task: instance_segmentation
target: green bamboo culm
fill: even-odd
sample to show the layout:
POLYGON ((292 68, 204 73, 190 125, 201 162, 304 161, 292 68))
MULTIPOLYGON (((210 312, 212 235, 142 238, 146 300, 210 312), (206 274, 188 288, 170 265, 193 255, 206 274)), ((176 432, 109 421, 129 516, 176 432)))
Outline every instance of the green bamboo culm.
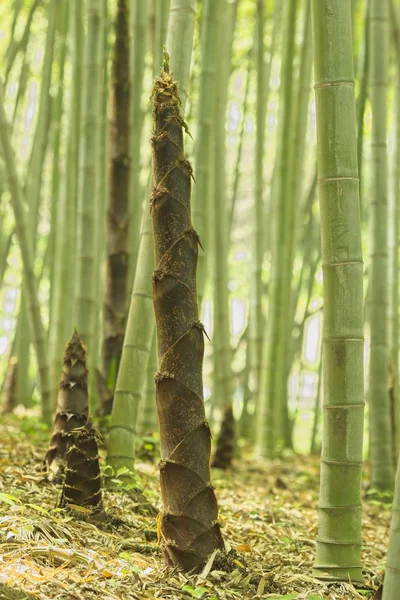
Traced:
MULTIPOLYGON (((388 221, 389 233, 389 336, 390 357, 389 372, 389 387, 392 421, 393 441, 393 456, 396 461, 400 440, 400 400, 399 371, 399 337, 400 333, 399 320, 399 274, 398 265, 400 210, 400 61, 400 44, 396 44, 397 69, 395 82, 394 109, 395 116, 394 125, 394 146, 392 156, 392 167, 391 185, 389 197, 389 217, 388 221)), ((399 13, 394 1, 390 0, 390 16, 394 35, 400 41, 399 13)))
POLYGON ((386 104, 388 69, 388 42, 389 38, 388 23, 388 0, 370 0, 369 15, 370 64, 369 81, 370 96, 372 111, 372 139, 371 144, 372 166, 372 188, 370 210, 370 227, 369 290, 368 306, 370 326, 370 350, 368 388, 371 471, 371 488, 379 490, 392 490, 393 480, 393 469, 388 380, 388 304, 389 300, 388 285, 388 189, 386 123, 387 115, 386 104))
POLYGON ((400 459, 398 459, 397 466, 397 470, 395 486, 395 491, 392 510, 392 518, 389 539, 388 552, 386 562, 386 567, 384 580, 382 600, 397 600, 399 595, 400 581, 400 459))
POLYGON ((110 136, 110 190, 107 214, 107 244, 105 294, 103 316, 104 329, 103 352, 103 374, 109 389, 114 390, 121 356, 126 323, 127 311, 129 264, 129 238, 130 208, 129 204, 130 158, 129 127, 130 93, 130 64, 128 0, 118 0, 115 24, 115 41, 112 68, 112 90, 110 136))
POLYGON ((59 75, 57 83, 57 93, 52 106, 52 134, 53 156, 51 190, 51 226, 47 244, 49 245, 46 250, 50 284, 50 301, 49 299, 50 311, 49 322, 52 323, 53 296, 55 276, 54 274, 55 266, 55 240, 57 236, 61 234, 57 217, 58 209, 60 201, 60 191, 61 187, 60 182, 61 164, 60 155, 63 136, 63 125, 62 118, 64 99, 64 76, 68 44, 68 32, 70 20, 69 14, 70 3, 66 0, 60 0, 60 17, 58 21, 58 30, 56 36, 56 41, 59 47, 58 55, 59 75))
POLYGON ((139 420, 139 428, 141 435, 146 434, 153 433, 158 430, 157 415, 155 399, 155 376, 157 372, 157 360, 156 337, 154 332, 151 345, 151 349, 147 368, 146 379, 143 396, 143 400, 140 407, 139 420))
POLYGON ((5 58, 6 62, 5 77, 4 85, 7 86, 9 76, 16 58, 19 52, 23 52, 25 53, 31 33, 32 22, 36 11, 42 2, 42 0, 34 0, 31 5, 28 13, 24 30, 22 36, 18 42, 16 42, 14 36, 16 23, 13 23, 12 30, 13 34, 10 40, 10 43, 6 51, 5 58))
POLYGON ((145 112, 142 107, 143 80, 145 68, 145 60, 146 46, 145 42, 146 24, 146 4, 139 0, 131 0, 130 5, 131 29, 133 37, 131 44, 131 55, 130 60, 132 88, 134 92, 130 94, 130 115, 131 119, 130 126, 130 223, 129 234, 130 258, 129 281, 129 290, 132 290, 138 255, 142 211, 141 206, 144 194, 140 181, 141 155, 141 139, 145 112))
MULTIPOLYGON (((46 8, 48 15, 45 49, 41 74, 40 95, 35 129, 23 191, 29 209, 28 218, 28 224, 30 231, 33 260, 36 256, 38 220, 40 212, 42 181, 43 170, 49 138, 48 132, 51 101, 50 90, 52 79, 52 68, 57 19, 61 5, 57 0, 51 0, 46 8)), ((30 333, 28 323, 29 317, 27 313, 26 302, 25 282, 23 282, 21 298, 21 308, 19 318, 19 330, 18 353, 20 367, 17 384, 19 397, 23 399, 23 403, 29 403, 32 391, 32 385, 29 377, 30 349, 30 333)), ((50 424, 52 416, 52 405, 42 404, 42 414, 45 421, 50 424)), ((42 401, 46 399, 42 396, 42 401)))
POLYGON ((287 322, 290 309, 292 266, 291 268, 292 238, 292 214, 295 209, 290 177, 291 161, 290 147, 293 97, 293 68, 295 29, 298 0, 285 3, 283 11, 283 31, 284 47, 281 65, 281 84, 279 118, 280 125, 276 163, 275 231, 271 248, 272 258, 268 320, 262 352, 262 367, 259 385, 259 394, 257 406, 257 422, 256 441, 257 451, 260 456, 271 458, 276 455, 282 432, 282 399, 286 398, 287 370, 287 353, 289 338, 287 322))
POLYGON ((214 285, 213 343, 214 355, 213 373, 214 385, 212 411, 210 418, 213 422, 214 408, 218 408, 222 411, 227 402, 232 401, 232 370, 231 365, 232 353, 230 335, 230 311, 228 281, 228 212, 226 206, 226 136, 225 127, 233 36, 237 13, 237 1, 228 4, 223 0, 215 0, 219 5, 216 18, 217 22, 216 26, 219 33, 219 40, 215 58, 216 66, 212 130, 213 193, 209 195, 209 214, 213 214, 212 227, 213 231, 214 285))
MULTIPOLYGON (((51 227, 48 243, 48 258, 50 287, 50 311, 48 336, 49 340, 49 351, 51 359, 51 370, 52 384, 55 390, 57 385, 62 358, 64 324, 66 319, 64 302, 67 297, 69 280, 68 265, 69 261, 63 261, 61 257, 68 255, 68 249, 64 248, 65 239, 70 236, 70 227, 65 227, 68 196, 67 187, 71 185, 70 171, 72 156, 71 158, 70 130, 72 114, 68 114, 68 127, 66 149, 67 156, 65 164, 65 178, 61 178, 61 166, 60 155, 63 123, 62 118, 64 91, 64 73, 67 50, 67 41, 69 29, 72 24, 69 0, 62 0, 59 28, 60 26, 60 74, 53 126, 54 130, 54 144, 52 184, 51 227), (54 265, 61 265, 57 270, 54 265)), ((74 106, 72 101, 70 107, 74 106)))
POLYGON ((100 100, 100 81, 102 65, 100 59, 101 22, 103 15, 103 4, 97 0, 88 0, 86 4, 88 23, 84 59, 83 98, 81 118, 82 129, 81 150, 81 171, 79 175, 79 183, 77 213, 77 268, 75 286, 75 305, 74 316, 75 324, 82 338, 88 349, 89 362, 92 366, 92 353, 97 351, 92 344, 95 324, 96 304, 96 259, 95 255, 96 247, 96 213, 98 201, 96 197, 97 157, 96 152, 98 143, 100 100))
MULTIPOLYGON (((217 36, 217 16, 219 9, 219 2, 214 0, 205 0, 203 9, 202 22, 201 53, 201 67, 199 84, 198 121, 195 151, 196 184, 193 190, 193 219, 201 241, 206 251, 209 247, 208 224, 208 201, 211 184, 211 134, 212 122, 210 118, 213 108, 213 91, 215 83, 215 63, 214 58, 217 36)), ((207 258, 207 252, 201 252, 199 256, 198 271, 198 280, 199 306, 201 311, 206 276, 207 258)))
POLYGON ((68 112, 67 131, 67 142, 65 168, 65 178, 62 182, 55 223, 57 234, 54 240, 54 265, 62 265, 54 271, 52 280, 51 309, 52 318, 49 327, 49 348, 51 360, 51 373, 54 390, 56 390, 63 356, 63 349, 72 327, 72 313, 66 309, 68 299, 73 291, 73 273, 74 261, 76 212, 78 160, 79 154, 79 125, 81 106, 81 67, 83 32, 78 0, 65 0, 64 10, 68 7, 70 15, 70 33, 73 40, 72 49, 72 73, 71 98, 68 112), (71 260, 62 260, 67 255, 71 260), (66 228, 65 223, 70 224, 66 228))
MULTIPOLYGON (((10 141, 10 127, 6 117, 4 106, 4 90, 2 81, 0 78, 0 143, 8 177, 11 200, 16 226, 16 232, 22 258, 23 268, 23 273, 27 304, 27 309, 32 339, 37 359, 42 401, 42 407, 51 407, 52 398, 51 381, 49 370, 49 360, 46 335, 41 315, 37 284, 33 266, 34 260, 30 231, 26 214, 25 201, 18 177, 13 151, 10 141)), ((44 410, 43 415, 47 420, 51 419, 51 412, 44 410)))
POLYGON ((151 280, 151 272, 154 266, 153 238, 151 228, 150 213, 147 206, 143 221, 136 269, 120 363, 114 395, 111 417, 111 423, 108 446, 107 463, 115 470, 124 467, 133 472, 135 456, 136 427, 140 404, 146 379, 145 375, 148 363, 155 324, 152 303, 151 280))
MULTIPOLYGON (((103 266, 106 260, 106 248, 104 242, 106 237, 107 215, 107 208, 110 186, 109 181, 111 174, 108 168, 110 139, 108 123, 109 78, 108 59, 110 49, 108 39, 110 30, 109 5, 108 0, 101 0, 103 5, 100 40, 100 61, 102 66, 101 71, 99 94, 100 98, 98 124, 98 144, 96 156, 96 167, 97 171, 95 196, 97 200, 97 209, 95 213, 95 238, 96 242, 95 279, 96 300, 95 323, 93 341, 95 352, 91 354, 91 361, 89 365, 89 394, 92 398, 92 412, 103 413, 103 407, 100 409, 100 400, 103 396, 97 396, 97 384, 100 371, 99 367, 101 363, 102 345, 103 314, 102 309, 104 304, 105 286, 103 271, 103 266), (93 401, 95 395, 95 404, 93 401)), ((104 390, 110 401, 108 404, 112 405, 113 391, 104 390)))
MULTIPOLYGON (((136 431, 139 408, 142 399, 155 325, 152 298, 151 274, 154 268, 153 236, 150 212, 146 204, 144 209, 138 256, 120 365, 114 396, 107 456, 107 463, 116 470, 122 466, 134 471, 136 431)), ((185 32, 194 30, 195 0, 174 0, 171 4, 168 26, 167 44, 175 54, 169 52, 176 79, 186 87, 189 76, 189 70, 193 43, 192 38, 184 36, 185 46, 173 42, 174 38, 180 39, 179 26, 185 32), (177 59, 177 65, 175 66, 175 55, 177 59)), ((183 110, 185 105, 182 99, 183 110)))
POLYGON ((199 239, 192 226, 190 204, 192 169, 184 154, 183 145, 183 129, 188 130, 182 118, 177 85, 169 71, 169 57, 165 52, 163 69, 154 86, 153 172, 154 186, 151 205, 156 263, 156 269, 153 275, 153 298, 156 321, 159 370, 156 377, 156 399, 160 427, 161 449, 160 476, 162 497, 164 509, 161 519, 161 538, 167 563, 185 570, 200 569, 214 550, 224 547, 218 522, 218 506, 210 480, 211 433, 205 415, 203 395, 202 368, 204 349, 203 327, 198 318, 196 276, 199 239))
POLYGON ((360 221, 353 59, 350 0, 333 0, 327 5, 319 0, 312 0, 312 26, 314 50, 315 87, 317 123, 318 179, 322 242, 324 315, 323 334, 323 418, 319 510, 319 525, 314 573, 319 579, 355 581, 362 579, 360 556, 361 546, 361 482, 364 404, 363 393, 363 270, 360 221))
POLYGON ((263 320, 261 301, 262 295, 262 269, 264 242, 263 214, 264 210, 263 201, 263 174, 266 106, 264 97, 265 91, 265 79, 266 71, 264 63, 264 46, 265 4, 264 0, 257 0, 256 21, 257 48, 256 57, 257 84, 256 107, 256 138, 255 161, 255 183, 254 206, 252 211, 253 219, 252 248, 249 309, 249 334, 248 351, 250 355, 250 369, 255 382, 254 391, 255 397, 258 392, 261 363, 263 320))
POLYGON ((364 28, 362 43, 359 53, 357 71, 358 78, 360 82, 359 87, 359 92, 356 104, 357 126, 357 141, 358 163, 358 168, 360 183, 360 203, 363 204, 363 166, 364 144, 364 119, 367 96, 368 80, 369 58, 369 10, 370 0, 365 1, 363 20, 363 30, 364 28))

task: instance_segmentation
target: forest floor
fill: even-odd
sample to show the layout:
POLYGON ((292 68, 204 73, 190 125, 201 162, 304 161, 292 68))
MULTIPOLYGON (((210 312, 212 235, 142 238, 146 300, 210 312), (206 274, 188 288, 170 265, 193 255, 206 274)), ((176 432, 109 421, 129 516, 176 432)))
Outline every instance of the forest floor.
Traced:
MULTIPOLYGON (((31 419, 2 417, 0 427, 0 600, 42 599, 75 600, 143 600, 157 598, 172 600, 198 598, 205 600, 253 599, 318 600, 380 599, 378 589, 382 580, 390 521, 390 506, 377 502, 364 502, 363 521, 363 548, 364 582, 355 588, 351 583, 325 584, 311 577, 316 542, 319 464, 317 459, 297 457, 271 463, 258 463, 247 459, 237 460, 229 473, 213 471, 213 480, 219 502, 222 530, 230 555, 231 571, 226 573, 218 563, 218 556, 212 557, 200 575, 187 575, 165 567, 157 540, 156 513, 137 502, 137 496, 126 491, 104 492, 104 504, 111 521, 97 525, 76 518, 56 507, 60 492, 60 487, 45 482, 40 470, 48 439, 48 431, 31 419)), ((157 464, 138 462, 137 469, 147 500, 158 509, 160 505, 157 464)))

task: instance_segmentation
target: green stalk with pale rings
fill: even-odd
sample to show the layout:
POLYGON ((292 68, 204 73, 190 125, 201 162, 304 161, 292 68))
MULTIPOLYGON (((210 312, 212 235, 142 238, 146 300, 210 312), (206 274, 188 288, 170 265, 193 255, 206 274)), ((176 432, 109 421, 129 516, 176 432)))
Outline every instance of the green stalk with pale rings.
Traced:
MULTIPOLYGON (((392 424, 394 457, 396 461, 400 440, 400 397, 399 374, 399 337, 400 333, 399 322, 399 273, 398 268, 400 204, 400 61, 400 45, 396 44, 396 50, 397 68, 395 84, 394 107, 395 114, 394 129, 394 142, 392 166, 391 187, 389 197, 389 218, 388 222, 389 232, 389 331, 390 365, 389 369, 392 424)), ((390 0, 391 18, 394 39, 400 40, 399 17, 398 10, 393 0, 390 0)))
MULTIPOLYGON (((70 256, 69 252, 68 241, 70 237, 73 223, 67 219, 67 205, 71 200, 71 188, 72 178, 71 166, 73 161, 71 131, 74 131, 75 107, 76 100, 73 89, 68 118, 68 123, 65 176, 63 182, 59 182, 59 151, 54 153, 52 189, 58 199, 56 207, 52 206, 51 237, 48 242, 51 246, 51 250, 50 271, 51 286, 49 332, 49 352, 51 359, 51 375, 54 392, 53 407, 59 380, 64 347, 66 340, 64 333, 65 321, 67 321, 66 300, 68 296, 70 280, 69 260, 64 260, 64 256, 70 256), (71 227, 64 226, 66 222, 71 223, 71 227)), ((72 31, 73 19, 73 11, 70 11, 71 4, 68 0, 64 0, 61 4, 62 28, 62 49, 60 57, 60 68, 65 60, 66 38, 69 24, 72 31)), ((59 115, 58 127, 55 133, 54 145, 60 142, 63 89, 64 82, 60 79, 56 110, 56 116, 59 115)))
POLYGON ((400 459, 398 459, 397 466, 397 470, 395 486, 395 491, 392 509, 392 518, 389 539, 388 551, 386 563, 382 600, 398 600, 400 584, 400 459))
POLYGON ((371 487, 381 491, 392 490, 393 482, 392 438, 388 386, 388 310, 389 296, 388 275, 389 271, 388 250, 388 192, 386 111, 388 70, 388 45, 389 39, 388 20, 389 0, 370 0, 369 15, 370 64, 369 83, 372 117, 371 153, 372 163, 372 184, 370 210, 370 229, 369 286, 368 304, 370 327, 370 348, 368 390, 370 437, 371 479, 371 487))
POLYGON ((142 106, 143 82, 145 67, 145 58, 146 46, 145 41, 146 19, 146 4, 140 0, 131 0, 131 8, 130 12, 131 22, 130 29, 133 33, 130 58, 131 70, 132 92, 130 98, 130 114, 131 118, 130 127, 130 155, 131 159, 130 168, 130 228, 129 232, 130 248, 129 295, 131 291, 136 268, 138 253, 142 212, 141 203, 143 199, 144 193, 140 180, 142 134, 145 112, 142 106))
MULTIPOLYGON (((103 4, 97 0, 88 0, 86 4, 86 11, 88 22, 84 58, 83 99, 81 120, 82 128, 81 151, 81 171, 79 175, 79 182, 77 216, 77 263, 74 318, 77 330, 88 349, 89 364, 93 364, 91 355, 98 350, 93 347, 96 307, 96 226, 96 213, 98 206, 96 179, 98 175, 98 156, 96 151, 99 140, 100 104, 100 85, 102 69, 101 58, 101 31, 103 15, 103 4)), ((93 402, 93 395, 89 392, 89 401, 93 402)))
POLYGON ((357 144, 350 0, 333 0, 329 3, 312 0, 312 29, 313 33, 318 157, 318 182, 321 223, 324 315, 323 332, 323 424, 319 508, 319 524, 314 574, 320 579, 361 581, 361 483, 364 405, 363 390, 363 276, 357 159, 357 144))

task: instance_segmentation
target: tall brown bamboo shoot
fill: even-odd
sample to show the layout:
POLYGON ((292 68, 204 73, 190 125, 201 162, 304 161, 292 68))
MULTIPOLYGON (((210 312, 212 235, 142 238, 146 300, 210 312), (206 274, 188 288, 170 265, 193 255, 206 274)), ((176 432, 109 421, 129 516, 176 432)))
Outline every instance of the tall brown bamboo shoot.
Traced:
POLYGON ((187 128, 181 116, 178 89, 169 70, 169 59, 166 54, 163 69, 154 86, 154 102, 153 169, 154 187, 151 204, 156 260, 156 270, 153 276, 153 295, 157 329, 159 372, 156 377, 156 398, 160 426, 161 448, 160 479, 164 510, 161 520, 161 537, 167 562, 187 570, 200 568, 211 553, 223 545, 218 521, 218 506, 210 480, 210 431, 205 415, 203 396, 202 367, 204 348, 203 327, 198 318, 196 280, 198 237, 191 223, 190 201, 192 170, 183 150, 183 128, 187 128))

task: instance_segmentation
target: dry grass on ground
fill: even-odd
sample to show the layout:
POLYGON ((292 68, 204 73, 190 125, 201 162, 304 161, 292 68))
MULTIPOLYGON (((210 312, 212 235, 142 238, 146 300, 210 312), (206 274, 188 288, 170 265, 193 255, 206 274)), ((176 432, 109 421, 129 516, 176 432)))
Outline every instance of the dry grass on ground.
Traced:
MULTIPOLYGON (((56 508, 60 488, 44 482, 39 467, 45 454, 47 433, 36 429, 31 420, 2 417, 0 429, 0 600, 19 600, 30 598, 68 600, 128 600, 201 598, 205 600, 272 598, 307 600, 327 599, 334 600, 373 599, 381 581, 390 521, 390 509, 381 504, 364 503, 363 558, 365 582, 357 588, 349 584, 323 584, 311 576, 317 529, 318 460, 300 458, 269 464, 239 461, 231 473, 214 472, 213 479, 220 505, 224 536, 229 550, 229 572, 219 556, 212 557, 201 575, 187 575, 165 568, 157 541, 156 518, 128 492, 105 492, 105 507, 112 522, 98 525, 76 519, 56 508)), ((158 476, 156 465, 138 462, 137 468, 148 501, 159 508, 158 476)))

